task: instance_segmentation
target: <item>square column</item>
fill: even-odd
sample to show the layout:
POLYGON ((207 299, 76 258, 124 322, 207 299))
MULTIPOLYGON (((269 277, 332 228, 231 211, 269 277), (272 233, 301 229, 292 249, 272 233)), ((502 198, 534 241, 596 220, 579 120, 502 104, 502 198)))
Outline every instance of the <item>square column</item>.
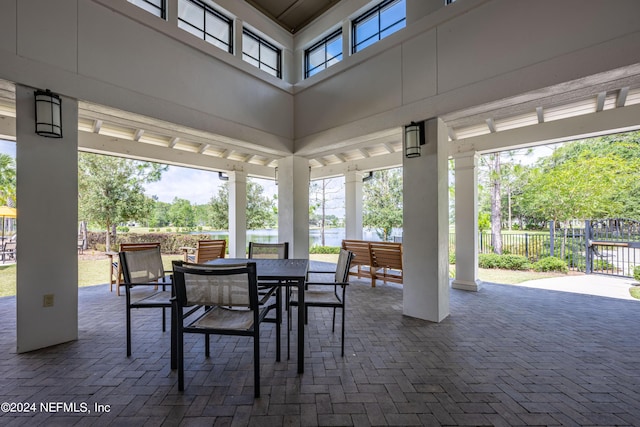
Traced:
POLYGON ((63 138, 47 138, 35 134, 35 112, 34 89, 16 84, 16 138, 17 192, 16 196, 19 228, 17 236, 17 352, 22 353, 78 339, 78 267, 77 246, 78 212, 78 109, 76 100, 61 96, 62 126, 63 138))
POLYGON ((278 237, 280 242, 289 242, 290 258, 308 258, 309 254, 309 186, 310 178, 309 163, 307 159, 295 156, 278 159, 278 237))
POLYGON ((439 322, 449 315, 448 239, 448 174, 447 127, 441 119, 430 119, 425 123, 426 143, 421 149, 421 157, 403 158, 403 278, 403 314, 414 317, 435 322, 439 322))
POLYGON ((350 171, 345 174, 345 235, 346 239, 363 239, 363 192, 362 188, 363 184, 362 180, 363 174, 359 171, 350 171))
POLYGON ((247 172, 234 171, 228 173, 229 179, 229 252, 229 257, 244 258, 247 256, 246 249, 247 245, 246 238, 246 228, 247 220, 246 216, 247 200, 247 172))
POLYGON ((478 155, 474 152, 460 154, 455 157, 455 238, 456 270, 456 276, 452 284, 453 288, 477 292, 480 288, 481 282, 478 278, 478 194, 477 188, 478 180, 478 155))

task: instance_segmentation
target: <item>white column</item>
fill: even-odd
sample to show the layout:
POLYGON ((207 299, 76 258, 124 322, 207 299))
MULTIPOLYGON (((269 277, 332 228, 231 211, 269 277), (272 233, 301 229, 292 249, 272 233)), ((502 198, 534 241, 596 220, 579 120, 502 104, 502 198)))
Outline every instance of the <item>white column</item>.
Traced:
POLYGON ((280 242, 289 242, 290 258, 308 258, 309 252, 309 164, 307 159, 295 156, 278 159, 278 236, 280 242))
POLYGON ((62 97, 62 128, 63 138, 57 139, 38 136, 35 132, 34 88, 16 85, 16 122, 17 206, 19 230, 17 237, 17 352, 22 353, 78 339, 78 262, 77 253, 78 205, 78 108, 76 100, 62 97))
POLYGON ((228 173, 229 179, 229 257, 246 258, 246 228, 247 220, 246 216, 247 198, 247 176, 246 172, 233 171, 228 173))
POLYGON ((449 315, 448 239, 448 176, 447 127, 441 119, 431 119, 426 122, 426 143, 422 148, 421 157, 411 158, 403 157, 403 268, 403 311, 405 315, 436 322, 440 322, 449 315))
POLYGON ((363 184, 362 180, 363 174, 359 171, 350 171, 345 174, 345 235, 346 239, 363 239, 362 225, 363 217, 363 192, 362 188, 363 184))
POLYGON ((455 233, 456 277, 452 284, 453 288, 472 291, 476 291, 480 289, 481 282, 478 278, 478 207, 477 176, 478 156, 475 151, 455 156, 455 233))

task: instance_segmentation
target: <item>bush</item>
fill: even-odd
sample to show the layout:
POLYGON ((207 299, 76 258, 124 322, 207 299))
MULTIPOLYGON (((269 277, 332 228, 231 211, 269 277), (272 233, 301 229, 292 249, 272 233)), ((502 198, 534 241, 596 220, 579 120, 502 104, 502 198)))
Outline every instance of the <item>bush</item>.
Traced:
POLYGON ((488 254, 479 254, 479 268, 494 269, 521 270, 526 270, 530 268, 530 265, 526 257, 518 255, 514 255, 508 254, 502 255, 492 253, 488 254))
POLYGON ((313 246, 312 248, 311 246, 309 253, 312 254, 339 254, 341 248, 340 247, 328 246, 313 246))
POLYGON ((635 266, 633 272, 633 276, 635 280, 640 282, 640 266, 635 266))
POLYGON ((541 259, 532 265, 533 270, 539 272, 557 272, 568 273, 568 267, 566 262, 558 258, 549 256, 541 259))
POLYGON ((120 232, 126 233, 130 231, 129 227, 127 226, 117 226, 116 229, 119 233, 120 232))
POLYGON ((454 264, 456 263, 456 259, 455 252, 451 252, 450 250, 449 255, 449 265, 454 264))

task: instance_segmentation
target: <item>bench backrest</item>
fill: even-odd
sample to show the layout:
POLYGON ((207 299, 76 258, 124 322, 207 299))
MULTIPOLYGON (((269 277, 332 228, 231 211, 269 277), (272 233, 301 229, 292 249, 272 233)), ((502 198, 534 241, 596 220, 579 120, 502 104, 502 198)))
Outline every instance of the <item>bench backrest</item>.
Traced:
POLYGON ((403 270, 402 257, 402 243, 386 242, 370 242, 371 265, 375 268, 387 268, 397 270, 403 270))
POLYGON ((363 265, 367 266, 371 265, 370 250, 369 248, 370 242, 361 240, 346 239, 342 241, 342 249, 350 251, 355 255, 351 262, 351 266, 363 265))
POLYGON ((158 242, 146 242, 144 243, 120 243, 120 251, 132 251, 152 249, 156 247, 160 247, 160 243, 158 242))

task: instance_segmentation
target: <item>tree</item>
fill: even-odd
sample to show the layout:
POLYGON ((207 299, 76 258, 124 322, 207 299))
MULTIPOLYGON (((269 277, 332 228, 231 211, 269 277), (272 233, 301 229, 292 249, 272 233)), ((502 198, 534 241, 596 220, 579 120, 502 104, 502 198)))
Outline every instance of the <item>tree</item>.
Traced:
POLYGON ((338 180, 331 179, 323 179, 312 182, 310 189, 311 197, 310 206, 314 207, 313 212, 310 212, 310 220, 313 218, 318 217, 317 223, 319 224, 321 231, 321 246, 325 246, 325 228, 328 221, 328 217, 326 211, 328 207, 330 208, 335 206, 328 206, 328 202, 336 199, 332 196, 341 191, 341 188, 334 185, 338 180), (321 212, 319 216, 315 214, 315 210, 319 208, 321 212))
MULTIPOLYGON (((277 211, 275 198, 269 198, 263 195, 264 189, 260 184, 249 179, 247 182, 247 229, 252 229, 273 228, 277 223, 277 211)), ((219 188, 217 196, 212 197, 209 203, 210 211, 210 219, 211 225, 214 229, 225 230, 229 227, 228 223, 229 189, 228 183, 226 183, 219 188)))
POLYGON ((163 165, 89 153, 80 153, 78 161, 79 195, 79 212, 81 218, 94 223, 106 231, 106 250, 110 251, 111 239, 110 229, 118 224, 134 220, 141 220, 149 215, 152 205, 145 196, 142 184, 157 181, 161 178, 162 172, 166 170, 168 166, 163 165))
POLYGON ((379 237, 385 241, 389 240, 393 229, 402 227, 403 223, 403 193, 402 174, 400 169, 387 170, 377 171, 372 179, 363 185, 364 201, 364 206, 363 225, 367 227, 374 228, 379 237))
POLYGON ((16 194, 16 171, 14 158, 6 154, 0 154, 0 204, 14 207, 16 202, 15 198, 16 194))
POLYGON ((175 197, 168 211, 169 219, 172 225, 176 227, 180 227, 191 228, 195 226, 195 217, 193 208, 190 201, 188 200, 175 197))
MULTIPOLYGON (((546 169, 540 168, 534 170, 524 191, 525 205, 532 215, 540 215, 545 218, 563 223, 565 230, 565 235, 571 220, 578 219, 614 217, 620 214, 622 210, 622 204, 613 197, 613 189, 625 192, 631 184, 628 174, 620 173, 621 160, 618 156, 598 157, 584 155, 576 158, 572 158, 550 168, 546 169)), ((564 257, 564 237, 560 256, 564 257)))

